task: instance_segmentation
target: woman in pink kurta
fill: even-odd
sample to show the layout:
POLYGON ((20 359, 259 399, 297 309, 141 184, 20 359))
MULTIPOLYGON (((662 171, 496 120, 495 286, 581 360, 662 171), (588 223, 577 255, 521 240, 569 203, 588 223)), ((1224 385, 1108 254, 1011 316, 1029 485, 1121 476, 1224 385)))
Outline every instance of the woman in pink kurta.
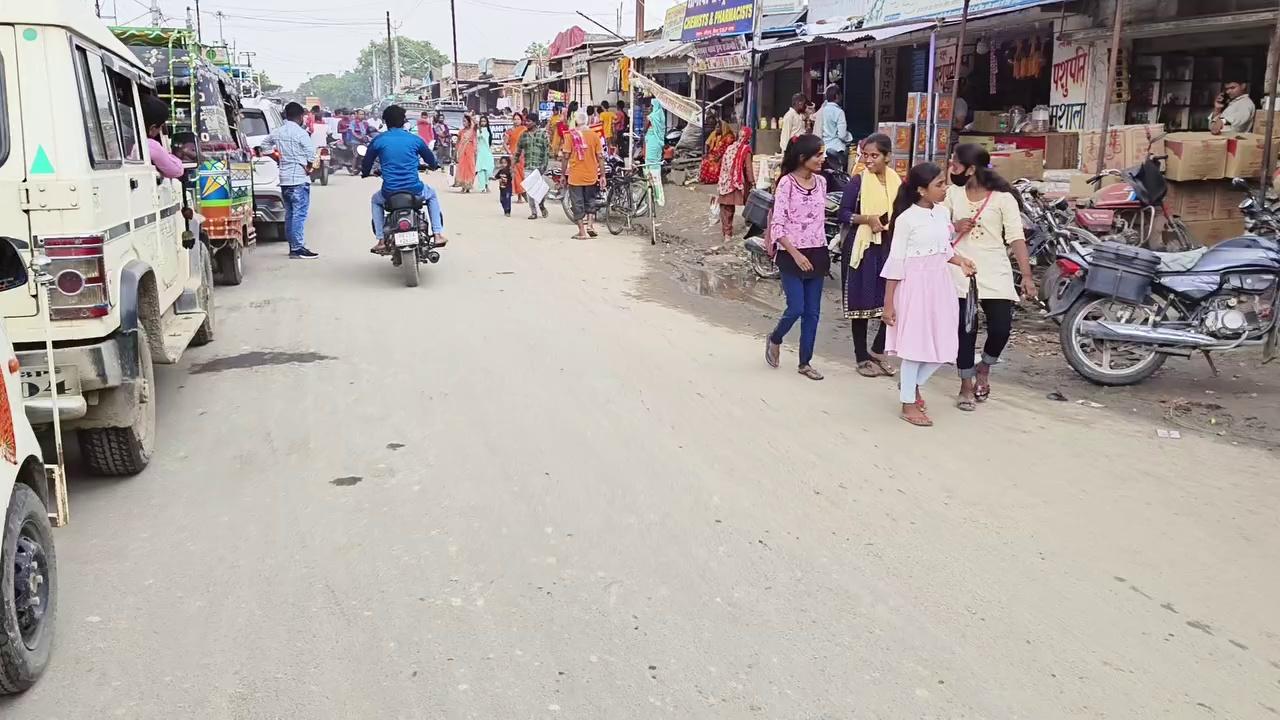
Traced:
POLYGON ((948 178, 937 165, 926 163, 913 167, 901 187, 894 208, 891 247, 882 275, 887 281, 883 321, 888 327, 886 353, 901 357, 900 394, 903 419, 917 426, 932 426, 920 389, 940 367, 955 360, 958 344, 959 311, 949 265, 957 265, 969 276, 975 272, 973 262, 954 253, 950 215, 945 205, 948 178))

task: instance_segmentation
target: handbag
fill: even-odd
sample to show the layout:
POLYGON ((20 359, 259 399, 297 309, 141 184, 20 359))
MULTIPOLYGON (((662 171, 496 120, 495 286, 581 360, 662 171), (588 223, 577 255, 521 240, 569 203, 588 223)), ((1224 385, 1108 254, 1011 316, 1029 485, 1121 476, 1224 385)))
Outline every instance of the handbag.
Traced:
POLYGON ((977 323, 977 313, 979 301, 978 289, 976 280, 976 276, 970 276, 965 303, 963 319, 964 329, 967 334, 972 334, 976 331, 977 323))

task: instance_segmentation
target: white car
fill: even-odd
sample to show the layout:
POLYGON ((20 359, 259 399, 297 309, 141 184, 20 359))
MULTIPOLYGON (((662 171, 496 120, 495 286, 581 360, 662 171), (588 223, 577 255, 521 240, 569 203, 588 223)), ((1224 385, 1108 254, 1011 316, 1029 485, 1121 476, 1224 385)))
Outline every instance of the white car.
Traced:
MULTIPOLYGON (((0 695, 21 692, 34 685, 50 661, 57 602, 56 558, 49 514, 50 488, 39 444, 23 409, 23 382, 17 357, 0 322, 0 369, 4 387, 0 394, 0 498, 4 503, 4 521, 0 528, 0 695)), ((26 284, 26 274, 20 254, 6 241, 0 247, 0 288, 26 284)), ((41 370, 27 367, 27 374, 41 370)))
MULTIPOLYGON (((255 217, 255 225, 260 237, 281 240, 285 238, 284 230, 285 210, 279 179, 279 165, 270 157, 255 157, 253 161, 253 174, 255 217)), ((241 127, 250 148, 258 148, 270 133, 285 122, 275 102, 262 98, 243 99, 241 127)))

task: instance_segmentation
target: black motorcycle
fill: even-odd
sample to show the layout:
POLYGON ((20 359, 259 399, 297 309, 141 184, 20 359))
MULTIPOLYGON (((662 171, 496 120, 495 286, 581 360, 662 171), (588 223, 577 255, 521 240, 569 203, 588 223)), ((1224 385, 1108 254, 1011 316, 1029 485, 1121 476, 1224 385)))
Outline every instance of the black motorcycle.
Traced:
MULTIPOLYGON (((1136 384, 1153 375, 1171 355, 1187 357, 1201 351, 1216 373, 1211 354, 1262 346, 1264 363, 1274 359, 1280 334, 1280 246, 1275 235, 1244 235, 1207 248, 1175 253, 1161 253, 1109 241, 1090 247, 1077 243, 1056 262, 1065 286, 1051 301, 1050 317, 1061 318, 1060 343, 1066 361, 1083 378, 1100 385, 1117 386, 1136 384)), ((1240 205, 1249 226, 1259 232, 1280 229, 1280 216, 1251 196, 1240 205)), ((1239 179, 1236 186, 1247 188, 1239 179)))
POLYGON ((424 202, 421 197, 412 193, 395 193, 387 198, 385 204, 386 216, 383 240, 384 252, 390 256, 393 265, 400 267, 407 287, 419 286, 419 263, 437 263, 441 258, 436 248, 434 232, 424 208, 424 202))
MULTIPOLYGON (((775 262, 775 255, 770 254, 763 238, 767 228, 768 216, 773 204, 773 194, 759 189, 751 189, 744 210, 744 217, 747 227, 747 232, 744 238, 744 247, 748 254, 753 271, 760 279, 775 279, 781 276, 775 262)), ((832 270, 840 266, 840 243, 836 241, 844 231, 838 223, 838 217, 843 197, 843 192, 828 192, 825 206, 824 233, 830 249, 832 270)))

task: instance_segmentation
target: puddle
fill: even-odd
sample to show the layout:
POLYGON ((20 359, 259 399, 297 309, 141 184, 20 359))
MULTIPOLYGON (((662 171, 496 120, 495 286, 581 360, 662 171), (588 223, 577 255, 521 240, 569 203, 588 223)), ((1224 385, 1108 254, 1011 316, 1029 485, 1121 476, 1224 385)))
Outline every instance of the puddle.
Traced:
POLYGON ((766 309, 774 309, 780 302, 777 281, 762 281, 747 275, 740 267, 711 267, 676 261, 669 261, 672 265, 672 277, 686 293, 695 295, 744 302, 766 309), (779 302, 770 302, 770 297, 779 298, 779 302))
POLYGON ((195 365, 190 370, 191 374, 213 373, 231 370, 294 364, 305 364, 336 359, 331 356, 313 352, 253 351, 237 355, 222 357, 195 365))

